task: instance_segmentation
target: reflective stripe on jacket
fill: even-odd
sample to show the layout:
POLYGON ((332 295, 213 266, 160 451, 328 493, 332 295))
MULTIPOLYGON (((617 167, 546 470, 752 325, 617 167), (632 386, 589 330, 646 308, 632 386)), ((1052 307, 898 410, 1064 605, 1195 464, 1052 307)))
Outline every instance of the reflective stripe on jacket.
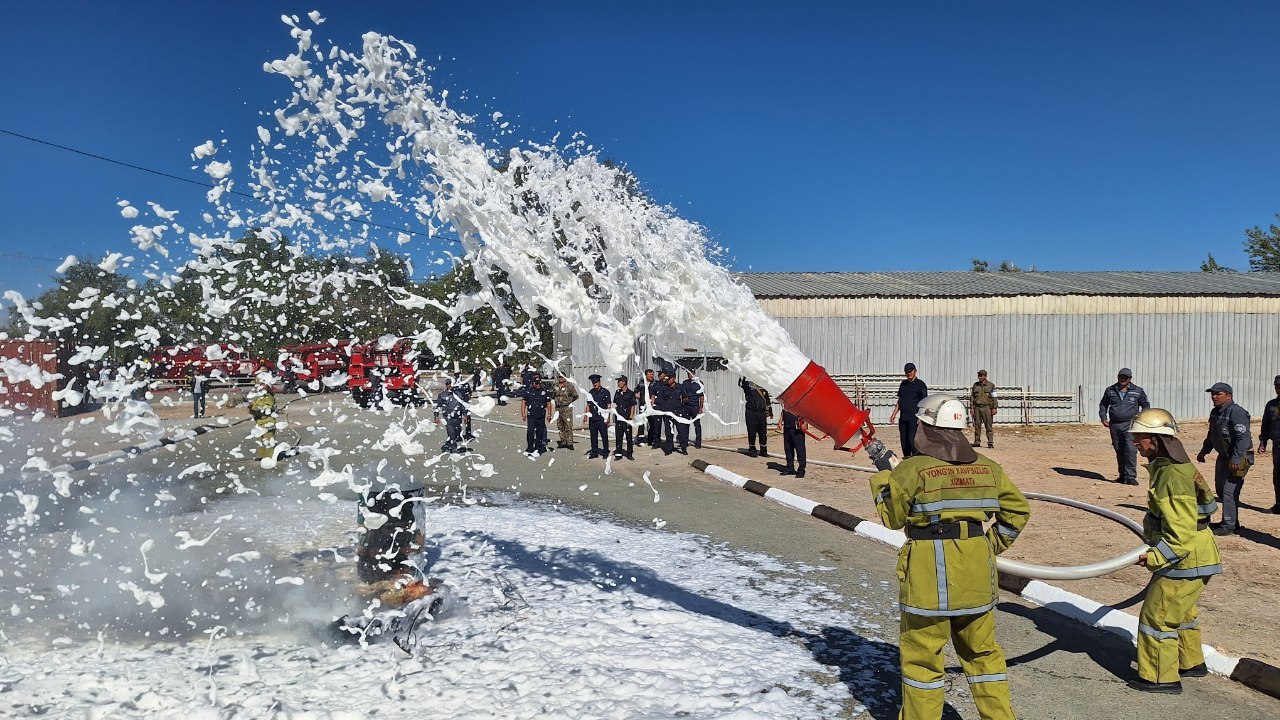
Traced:
POLYGON ((1146 466, 1151 477, 1151 485, 1148 494, 1148 513, 1144 520, 1144 540, 1151 546, 1146 557, 1146 567, 1158 575, 1174 578, 1188 578, 1208 576, 1222 572, 1219 550, 1210 529, 1197 530, 1199 521, 1206 520, 1217 508, 1214 492, 1195 467, 1189 463, 1178 463, 1168 457, 1158 457, 1146 466))
POLYGON ((894 470, 878 472, 869 480, 880 518, 887 527, 898 529, 910 525, 923 527, 942 522, 985 521, 994 516, 997 521, 982 536, 943 540, 909 540, 900 550, 898 566, 901 611, 933 617, 977 614, 993 609, 998 596, 995 556, 1007 549, 1025 526, 1031 513, 1028 502, 997 463, 981 455, 973 464, 955 464, 922 455, 903 460, 894 470))

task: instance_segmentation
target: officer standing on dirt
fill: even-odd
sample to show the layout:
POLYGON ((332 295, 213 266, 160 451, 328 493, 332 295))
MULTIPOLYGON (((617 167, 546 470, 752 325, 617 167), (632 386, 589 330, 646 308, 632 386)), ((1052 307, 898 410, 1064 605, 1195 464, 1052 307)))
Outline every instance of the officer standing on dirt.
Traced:
MULTIPOLYGON (((1277 397, 1269 401, 1265 406, 1264 411, 1260 436, 1258 454, 1266 453, 1268 442, 1275 442, 1277 450, 1280 450, 1280 374, 1274 378, 1274 384, 1277 397)), ((1272 478, 1275 503, 1270 509, 1271 514, 1280 514, 1280 451, 1273 451, 1272 456, 1273 461, 1272 478)))
POLYGON ((1117 382, 1106 389, 1099 405, 1099 413, 1102 424, 1109 429, 1110 435, 1118 466, 1118 476, 1115 482, 1131 485, 1138 485, 1137 476, 1136 450, 1129 432, 1129 426, 1135 416, 1151 407, 1150 403, 1144 390, 1131 382, 1132 372, 1128 367, 1120 369, 1117 374, 1117 382))
POLYGON ((652 449, 661 446, 661 433, 664 422, 664 418, 656 412, 659 408, 657 398, 660 392, 666 385, 665 380, 666 375, 665 371, 659 371, 656 379, 651 371, 646 371, 648 403, 648 434, 647 443, 652 449))
POLYGON ((574 416, 571 405, 579 399, 579 394, 574 384, 569 382, 563 374, 557 378, 557 384, 551 394, 555 404, 557 428, 559 437, 557 448, 566 448, 572 450, 574 446, 574 416))
POLYGON ((525 452, 529 454, 541 454, 547 452, 547 425, 552 411, 550 393, 544 388, 540 374, 533 374, 530 379, 530 385, 523 389, 521 396, 521 417, 526 423, 526 434, 527 446, 525 452))
POLYGON ((975 452, 965 436, 967 410, 959 400, 942 394, 925 397, 918 410, 917 455, 870 477, 870 487, 882 523, 892 529, 906 528, 907 541, 900 550, 897 573, 900 581, 902 704, 900 717, 918 720, 941 718, 947 683, 943 650, 949 638, 953 644, 979 713, 984 720, 1013 720, 1004 653, 995 640, 995 607, 998 596, 995 556, 1005 551, 1026 525, 1031 511, 1026 499, 997 463, 975 452), (982 523, 994 516, 996 521, 985 530, 982 523))
POLYGON ((591 444, 591 449, 588 458, 606 458, 609 454, 608 428, 612 402, 609 391, 601 386, 602 376, 598 374, 588 376, 592 386, 588 393, 586 418, 588 422, 588 427, 591 444))
POLYGON ((888 421, 892 424, 896 418, 899 425, 901 447, 905 459, 918 454, 914 442, 917 425, 917 410, 920 404, 928 395, 928 389, 924 381, 918 378, 916 364, 908 362, 904 366, 905 378, 900 384, 897 394, 898 399, 888 421))
POLYGON ((682 386, 687 402, 686 406, 687 416, 691 421, 691 426, 694 432, 694 447, 700 449, 702 445, 702 430, 701 417, 705 408, 705 395, 702 383, 692 370, 688 370, 686 379, 682 386))
POLYGON ((739 384, 744 391, 745 405, 744 415, 746 423, 748 446, 748 455, 756 458, 757 454, 757 439, 759 443, 759 454, 768 458, 767 445, 767 436, 769 425, 773 418, 772 404, 768 391, 751 381, 740 377, 739 384))
MULTIPOLYGON (((649 398, 648 389, 655 379, 653 369, 645 369, 643 376, 637 377, 633 392, 636 396, 636 414, 642 416, 646 414, 649 398)), ((648 440, 647 422, 644 427, 637 430, 635 440, 636 445, 645 444, 648 440)))
POLYGON ((628 388, 628 382, 625 375, 621 375, 616 378, 617 388, 613 396, 613 404, 615 419, 615 459, 627 458, 633 460, 633 423, 638 400, 637 394, 628 388), (624 438, 626 442, 626 450, 624 454, 623 447, 624 438))
POLYGON ((1213 526, 1213 534, 1221 536, 1229 535, 1239 532, 1238 509, 1239 499, 1245 476, 1252 462, 1250 424, 1250 414, 1242 407, 1234 403, 1232 386, 1219 381, 1207 389, 1214 405, 1210 415, 1207 435, 1196 461, 1203 463, 1211 450, 1218 452, 1215 467, 1215 489, 1223 508, 1222 522, 1213 526))
POLYGON ((434 415, 437 422, 443 417, 446 426, 447 438, 442 447, 442 451, 448 453, 458 452, 461 448, 461 439, 463 431, 463 418, 466 411, 466 405, 451 378, 445 377, 444 382, 444 388, 438 395, 434 404, 434 415))
POLYGON ((687 426, 680 423, 680 418, 684 401, 682 391, 673 373, 662 373, 665 383, 659 388, 655 408, 660 412, 663 431, 662 447, 665 454, 670 455, 677 447, 677 437, 680 433, 680 427, 684 428, 682 445, 687 443, 687 426))
POLYGON ((1137 641, 1138 679, 1128 680, 1129 687, 1146 692, 1177 694, 1182 692, 1181 677, 1205 677, 1208 673, 1202 649, 1197 603, 1211 576, 1222 572, 1218 547, 1209 529, 1209 518, 1217 507, 1213 493, 1177 438, 1177 425, 1169 412, 1154 407, 1137 415, 1132 422, 1131 431, 1137 451, 1150 462, 1147 466, 1151 479, 1143 535, 1149 547, 1137 562, 1153 573, 1140 614, 1137 641))
POLYGON ((807 455, 806 457, 805 423, 803 419, 795 415, 784 408, 778 424, 778 428, 783 438, 784 455, 786 460, 786 468, 780 473, 785 475, 793 474, 798 478, 804 478, 806 473, 807 455))
POLYGON ((974 434, 973 447, 979 447, 983 428, 985 427, 987 438, 987 448, 994 448, 993 421, 994 415, 998 412, 995 385, 988 380, 988 374, 986 370, 978 370, 977 380, 971 388, 971 406, 973 414, 974 434))

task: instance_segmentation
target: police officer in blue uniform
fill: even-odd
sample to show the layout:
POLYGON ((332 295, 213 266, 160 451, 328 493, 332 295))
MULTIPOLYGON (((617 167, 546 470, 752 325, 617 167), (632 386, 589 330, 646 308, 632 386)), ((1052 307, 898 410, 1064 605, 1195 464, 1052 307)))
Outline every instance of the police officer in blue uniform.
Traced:
POLYGON ((636 393, 629 389, 626 375, 621 375, 616 378, 617 384, 617 389, 613 397, 613 405, 615 417, 615 459, 627 458, 633 460, 633 422, 638 402, 638 397, 636 393), (624 438, 626 443, 626 450, 624 454, 623 448, 624 438))
POLYGON ((1270 509, 1271 514, 1280 514, 1280 374, 1274 378, 1274 384, 1277 397, 1265 404, 1260 436, 1258 454, 1266 453, 1268 442, 1273 442, 1276 448, 1272 453, 1272 479, 1275 503, 1270 509))
POLYGON ((1131 485, 1138 485, 1137 474, 1136 447, 1133 443, 1130 427, 1134 417, 1151 406, 1144 389, 1131 382, 1132 372, 1128 367, 1118 370, 1117 382, 1106 389, 1099 406, 1099 415, 1104 427, 1108 427, 1118 466, 1118 476, 1116 482, 1131 485))
POLYGON ((676 436, 679 432, 678 425, 684 427, 684 442, 687 443, 687 427, 677 422, 677 417, 682 413, 683 395, 674 375, 664 373, 665 383, 659 388, 655 408, 662 413, 661 418, 664 436, 662 442, 664 454, 669 455, 675 450, 676 436))
POLYGON ((461 443, 463 417, 466 412, 466 405, 459 392, 455 389, 453 380, 445 377, 444 388, 438 395, 434 404, 434 417, 438 422, 442 417, 446 426, 447 438, 442 447, 442 452, 451 453, 463 451, 461 443))
POLYGON ((661 444, 662 429, 666 420, 660 415, 655 412, 661 409, 656 401, 661 391, 666 385, 666 371, 659 371, 655 380, 652 374, 647 371, 649 404, 648 433, 648 445, 652 448, 658 448, 661 444))
MULTIPOLYGON (((646 369, 643 375, 636 378, 633 392, 636 396, 636 415, 644 415, 649 401, 649 387, 655 380, 653 369, 646 369)), ((635 434, 635 444, 639 445, 648 443, 648 431, 647 424, 635 434)))
POLYGON ((527 445, 525 453, 547 453, 547 425, 551 412, 551 395, 543 386, 541 374, 533 374, 530 379, 530 385, 521 391, 521 417, 526 423, 526 433, 527 445))
POLYGON ((591 447, 588 457, 593 459, 599 457, 603 458, 609 456, 609 444, 607 431, 612 405, 612 401, 609 391, 601 386, 602 375, 592 373, 589 377, 591 384, 586 403, 587 409, 588 427, 590 435, 591 447))
POLYGON ((888 421, 892 424, 896 419, 899 425, 901 447, 905 459, 919 454, 914 443, 917 430, 917 416, 919 405, 928 395, 928 389, 924 381, 917 377, 917 366, 909 362, 904 365, 905 380, 901 381, 897 394, 898 399, 888 421))
POLYGON ((1233 402, 1233 388, 1227 383, 1219 382, 1208 388, 1214 407, 1210 415, 1207 435, 1196 461, 1203 463, 1211 450, 1218 453, 1215 465, 1215 490, 1223 508, 1222 522, 1211 525, 1214 535, 1230 535, 1239 532, 1238 513, 1239 499, 1245 475, 1252 462, 1252 443, 1250 431, 1250 414, 1241 406, 1233 402))
POLYGON ((687 409, 694 434, 694 447, 700 449, 702 445, 702 432, 701 417, 704 411, 705 395, 702 383, 695 375, 692 370, 687 370, 687 380, 682 385, 687 403, 687 409))

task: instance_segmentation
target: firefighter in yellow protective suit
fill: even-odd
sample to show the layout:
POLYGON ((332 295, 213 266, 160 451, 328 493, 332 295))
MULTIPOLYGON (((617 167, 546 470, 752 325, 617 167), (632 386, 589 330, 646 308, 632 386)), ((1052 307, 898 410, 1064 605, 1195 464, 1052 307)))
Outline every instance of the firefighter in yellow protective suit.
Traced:
POLYGON ((273 458, 276 445, 274 433, 276 427, 277 409, 276 401, 271 385, 266 382, 260 382, 251 396, 249 408, 251 416, 255 420, 256 428, 253 436, 257 439, 258 447, 255 454, 258 459, 273 458))
POLYGON ((1181 678, 1207 676, 1198 623, 1197 602, 1211 576, 1222 572, 1219 551, 1208 522, 1217 505, 1214 492, 1193 464, 1176 435, 1177 425, 1168 411, 1152 408, 1137 415, 1130 428, 1137 451, 1149 461, 1148 513, 1144 519, 1144 538, 1150 547, 1138 561, 1154 574, 1140 613, 1137 646, 1138 679, 1127 682, 1132 688, 1149 692, 1177 694, 1182 692, 1181 678))
POLYGON ((881 520, 888 528, 904 528, 908 539, 900 551, 897 572, 900 583, 900 646, 903 700, 899 718, 907 720, 935 720, 943 715, 945 679, 943 650, 949 638, 953 643, 979 713, 986 720, 1013 720, 1004 653, 996 642, 994 609, 999 595, 994 558, 1009 547, 1027 523, 1030 513, 1028 502, 998 464, 974 451, 965 435, 967 410, 955 397, 939 394, 926 397, 920 405, 916 445, 920 453, 870 477, 870 485, 881 520), (982 523, 994 516, 996 522, 986 529, 982 523))

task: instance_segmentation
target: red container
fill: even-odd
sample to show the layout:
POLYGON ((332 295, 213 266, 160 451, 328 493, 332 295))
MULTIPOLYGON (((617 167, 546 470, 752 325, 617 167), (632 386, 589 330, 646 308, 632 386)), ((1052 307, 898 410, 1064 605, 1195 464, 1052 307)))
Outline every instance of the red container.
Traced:
POLYGON ((811 361, 801 374, 778 398, 785 408, 828 435, 834 440, 836 448, 841 448, 862 430, 869 417, 869 412, 855 407, 826 371, 822 367, 811 361))

